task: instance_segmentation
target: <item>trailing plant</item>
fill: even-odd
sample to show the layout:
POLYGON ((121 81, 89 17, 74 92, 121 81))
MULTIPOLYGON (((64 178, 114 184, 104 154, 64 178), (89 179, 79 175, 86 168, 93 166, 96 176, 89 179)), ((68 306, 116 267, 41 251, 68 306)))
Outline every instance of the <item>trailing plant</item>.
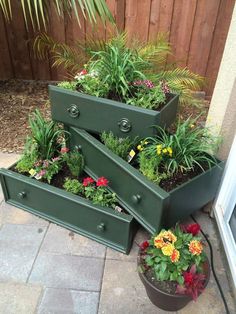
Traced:
POLYGON ((158 136, 146 138, 147 144, 143 149, 139 159, 140 163, 140 170, 144 173, 146 172, 145 165, 147 164, 152 165, 152 177, 154 178, 156 172, 156 180, 159 181, 159 175, 166 174, 171 177, 175 173, 192 171, 199 167, 204 172, 206 168, 210 168, 217 163, 215 157, 211 154, 216 151, 219 143, 219 139, 210 134, 209 130, 198 125, 196 123, 197 118, 193 120, 189 118, 184 122, 178 122, 175 133, 170 133, 166 130, 157 126, 158 136))
POLYGON ((68 192, 70 192, 74 194, 80 194, 84 193, 84 189, 83 185, 79 180, 75 179, 66 178, 65 182, 63 186, 64 189, 68 192))
POLYGON ((106 42, 103 40, 98 41, 90 40, 87 44, 78 40, 74 48, 62 43, 55 41, 50 37, 44 34, 39 35, 35 41, 34 49, 37 55, 41 58, 47 58, 49 50, 53 57, 55 66, 63 65, 68 71, 70 75, 74 76, 81 71, 85 63, 87 63, 86 69, 89 74, 93 70, 100 72, 99 77, 101 82, 106 83, 109 87, 110 95, 115 92, 118 96, 116 96, 118 100, 126 96, 126 99, 135 95, 129 95, 130 85, 133 81, 141 79, 143 80, 147 79, 152 80, 155 86, 159 86, 160 82, 165 82, 169 86, 170 92, 180 94, 180 103, 189 103, 195 101, 193 91, 200 89, 204 81, 201 76, 190 71, 189 69, 177 67, 174 63, 170 63, 167 58, 171 53, 171 47, 165 34, 159 34, 155 40, 148 43, 144 43, 128 37, 126 33, 118 34, 106 42))
POLYGON ((129 153, 132 148, 135 147, 138 141, 138 137, 134 138, 136 139, 131 139, 130 137, 122 138, 116 137, 112 132, 108 132, 104 131, 101 135, 101 140, 104 144, 107 147, 113 152, 120 157, 125 160, 127 160, 128 156, 129 153))
POLYGON ((33 167, 29 170, 29 174, 33 177, 38 180, 47 180, 48 183, 50 183, 54 175, 58 173, 61 170, 62 166, 62 165, 60 157, 55 157, 57 158, 53 158, 50 160, 39 160, 34 163, 33 167))
POLYGON ((172 285, 175 289, 175 293, 188 294, 192 296, 195 301, 197 296, 203 290, 206 277, 203 271, 203 264, 206 258, 203 248, 201 237, 198 234, 201 227, 197 224, 193 224, 186 226, 180 226, 177 224, 175 228, 168 230, 163 229, 159 234, 156 234, 148 241, 143 242, 140 246, 140 256, 141 260, 140 271, 145 273, 150 270, 157 281, 162 281, 173 282, 174 285, 172 285))
POLYGON ((64 153, 63 155, 63 159, 66 163, 71 173, 74 177, 77 177, 83 172, 85 163, 84 161, 84 157, 80 152, 76 151, 70 151, 72 152, 64 153))
POLYGON ((46 160, 50 159, 56 155, 60 149, 61 145, 60 139, 64 137, 67 132, 59 128, 57 123, 53 121, 46 121, 43 117, 38 109, 36 109, 32 116, 29 119, 29 123, 31 130, 31 136, 36 146, 37 156, 42 160, 46 160))

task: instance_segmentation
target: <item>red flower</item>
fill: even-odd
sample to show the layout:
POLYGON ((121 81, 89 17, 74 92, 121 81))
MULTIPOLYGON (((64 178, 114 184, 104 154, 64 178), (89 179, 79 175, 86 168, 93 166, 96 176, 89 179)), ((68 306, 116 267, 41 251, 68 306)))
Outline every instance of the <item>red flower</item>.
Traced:
POLYGON ((141 243, 140 246, 141 250, 144 250, 149 247, 149 242, 147 241, 145 241, 141 243))
POLYGON ((62 147, 60 151, 62 154, 66 153, 70 150, 66 147, 62 147))
POLYGON ((192 223, 194 224, 191 224, 187 226, 186 227, 186 232, 189 233, 190 233, 194 236, 198 234, 200 230, 200 225, 196 223, 192 223))
POLYGON ((107 186, 108 185, 108 181, 105 177, 101 177, 97 179, 96 185, 99 186, 107 186))
POLYGON ((86 75, 87 74, 87 70, 85 69, 84 69, 78 73, 80 74, 78 75, 86 75))
POLYGON ((90 177, 88 177, 84 179, 83 182, 83 186, 86 187, 94 182, 94 180, 90 177))
POLYGON ((184 283, 187 284, 192 284, 194 277, 194 275, 190 272, 185 272, 183 273, 184 279, 184 283))

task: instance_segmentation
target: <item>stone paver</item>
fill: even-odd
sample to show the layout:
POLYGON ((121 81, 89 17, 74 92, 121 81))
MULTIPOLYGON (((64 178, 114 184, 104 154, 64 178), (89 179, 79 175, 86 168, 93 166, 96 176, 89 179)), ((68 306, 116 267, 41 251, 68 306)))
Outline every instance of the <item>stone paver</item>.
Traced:
POLYGON ((49 222, 34 215, 30 213, 15 207, 11 205, 4 202, 3 201, 1 205, 0 203, 0 225, 3 224, 12 224, 37 225, 47 227, 49 224, 49 222))
POLYGON ((16 154, 12 154, 4 153, 0 152, 0 169, 1 167, 6 168, 10 166, 19 159, 20 155, 16 154))
POLYGON ((99 298, 99 293, 95 292, 77 291, 73 290, 55 289, 46 289, 41 303, 37 312, 39 314, 60 314, 58 313, 65 314, 96 314, 98 306, 99 298))
POLYGON ((38 304, 41 296, 42 290, 40 286, 25 284, 17 283, 0 283, 0 313, 5 314, 31 314, 35 313, 38 304))
POLYGON ((106 247, 96 242, 84 237, 70 231, 54 224, 50 224, 50 226, 42 245, 41 250, 46 252, 55 253, 69 254, 83 256, 90 256, 95 257, 104 258, 106 250, 106 247))
POLYGON ((17 225, 7 224, 2 226, 0 233, 0 281, 12 280, 16 281, 19 280, 25 282, 29 275, 36 256, 46 230, 46 228, 36 226, 22 225, 17 225))
POLYGON ((150 238, 150 234, 145 230, 141 227, 140 227, 134 239, 134 240, 131 251, 130 251, 129 255, 126 255, 122 253, 120 253, 112 249, 108 248, 107 247, 107 251, 106 258, 109 259, 119 260, 126 261, 136 261, 137 259, 137 255, 139 248, 140 243, 141 243, 145 240, 149 239, 150 238))
POLYGON ((92 258, 77 256, 59 254, 55 254, 40 252, 35 263, 31 274, 28 282, 35 283, 41 283, 47 287, 56 288, 63 288, 81 290, 99 291, 100 289, 103 271, 104 264, 104 260, 99 258, 92 258))
POLYGON ((103 279, 101 295, 98 314, 108 314, 112 313, 117 314, 122 314, 126 313, 133 314, 163 314, 168 312, 160 310, 151 303, 147 297, 145 289, 142 284, 138 276, 137 270, 137 266, 136 262, 130 261, 106 260, 103 279))

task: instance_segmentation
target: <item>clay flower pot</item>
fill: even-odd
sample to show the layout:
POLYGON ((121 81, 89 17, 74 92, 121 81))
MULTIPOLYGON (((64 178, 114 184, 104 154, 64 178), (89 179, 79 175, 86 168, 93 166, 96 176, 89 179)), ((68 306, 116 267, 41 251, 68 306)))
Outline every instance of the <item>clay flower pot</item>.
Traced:
MULTIPOLYGON (((166 311, 176 311, 180 310, 185 307, 188 303, 192 301, 192 297, 190 295, 180 294, 171 294, 164 291, 158 288, 150 282, 150 281, 145 275, 145 273, 138 272, 141 280, 146 290, 147 295, 152 303, 159 308, 166 311)), ((210 278, 210 266, 209 261, 207 258, 203 266, 206 277, 204 287, 205 290, 210 278)), ((137 263, 138 261, 138 266, 140 266, 140 255, 139 253, 137 263)))

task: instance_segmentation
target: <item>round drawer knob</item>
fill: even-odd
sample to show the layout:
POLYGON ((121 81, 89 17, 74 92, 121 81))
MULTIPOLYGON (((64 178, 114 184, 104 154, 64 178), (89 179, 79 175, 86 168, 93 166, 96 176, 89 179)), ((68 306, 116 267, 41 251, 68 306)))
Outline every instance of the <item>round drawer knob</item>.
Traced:
POLYGON ((82 147, 81 145, 75 145, 74 148, 75 151, 81 151, 82 147))
POLYGON ((137 195, 133 195, 132 197, 132 201, 136 204, 137 204, 141 201, 141 197, 138 193, 137 195))
POLYGON ((105 231, 105 224, 103 223, 99 223, 101 224, 97 225, 97 230, 101 232, 105 231))
POLYGON ((129 132, 131 130, 132 126, 131 122, 126 118, 122 118, 118 123, 118 124, 120 131, 124 132, 125 133, 129 132))
POLYGON ((78 107, 76 106, 78 105, 73 104, 66 110, 70 113, 68 114, 73 118, 75 118, 79 116, 80 112, 78 107))
POLYGON ((18 193, 18 198, 22 199, 26 197, 26 193, 23 191, 18 193))

